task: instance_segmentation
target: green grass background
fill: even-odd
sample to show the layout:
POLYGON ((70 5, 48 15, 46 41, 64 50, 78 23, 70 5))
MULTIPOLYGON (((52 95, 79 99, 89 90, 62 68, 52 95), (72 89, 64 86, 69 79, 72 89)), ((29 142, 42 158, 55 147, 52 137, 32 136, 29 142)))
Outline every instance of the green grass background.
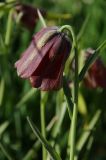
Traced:
MULTIPOLYGON (((31 40, 33 34, 35 34, 41 28, 41 24, 37 23, 34 30, 30 31, 25 28, 20 24, 19 26, 13 21, 11 34, 8 48, 5 48, 4 44, 7 27, 8 16, 9 10, 4 10, 0 9, 0 160, 40 160, 42 156, 41 153, 41 145, 40 143, 32 132, 26 119, 26 116, 29 116, 40 130, 41 126, 40 119, 40 91, 37 89, 33 89, 27 80, 23 80, 17 76, 16 69, 14 68, 14 64, 17 60, 21 54, 28 46, 31 40)), ((70 13, 72 18, 68 19, 46 19, 47 25, 54 25, 61 26, 67 24, 72 25, 75 31, 76 35, 81 31, 81 28, 87 17, 89 17, 86 27, 82 36, 80 40, 79 45, 80 50, 88 48, 92 48, 96 49, 106 38, 106 0, 24 0, 20 2, 26 3, 42 8, 51 13, 55 15, 56 13, 63 14, 70 13)), ((80 88, 80 92, 83 98, 80 98, 80 103, 79 108, 77 128, 77 142, 84 130, 85 126, 88 126, 95 114, 99 108, 102 112, 101 117, 91 132, 85 144, 79 153, 79 160, 106 160, 106 89, 89 89, 82 84, 80 88)), ((62 90, 58 91, 49 92, 47 101, 45 114, 46 120, 46 127, 52 121, 50 120, 54 121, 53 126, 47 130, 47 139, 52 145, 54 142, 54 147, 56 151, 60 153, 63 160, 67 160, 68 158, 67 154, 68 146, 68 138, 70 126, 70 121, 68 113, 66 109, 66 100, 64 105, 63 102, 63 94, 62 90), (60 119, 61 115, 63 117, 60 119)), ((106 49, 101 52, 101 58, 106 66, 106 49)), ((69 77, 71 77, 71 68, 65 68, 70 73, 69 77)))

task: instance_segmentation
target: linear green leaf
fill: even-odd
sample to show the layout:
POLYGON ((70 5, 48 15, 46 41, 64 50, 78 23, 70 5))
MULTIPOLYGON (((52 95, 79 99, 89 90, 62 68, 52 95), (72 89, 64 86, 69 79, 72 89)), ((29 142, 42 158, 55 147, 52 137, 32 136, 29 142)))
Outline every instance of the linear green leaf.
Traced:
POLYGON ((18 108, 19 107, 30 99, 31 96, 34 95, 35 91, 36 93, 36 89, 34 88, 32 88, 29 92, 24 95, 21 100, 17 103, 16 107, 18 108))
POLYGON ((83 147, 91 133, 91 132, 94 128, 97 123, 98 119, 99 120, 101 113, 101 112, 102 111, 98 110, 97 111, 92 119, 89 124, 87 128, 87 131, 84 130, 84 131, 81 136, 76 146, 77 155, 80 151, 81 151, 83 147))
POLYGON ((0 88, 0 107, 2 104, 4 93, 5 85, 4 78, 1 79, 0 88))
POLYGON ((0 125, 0 138, 1 136, 6 129, 8 127, 9 123, 10 122, 6 121, 0 125))
POLYGON ((57 154, 57 153, 51 146, 46 139, 44 139, 40 132, 30 119, 31 118, 27 117, 27 120, 33 132, 44 146, 47 150, 53 160, 61 160, 60 156, 57 154))
POLYGON ((65 76, 63 78, 63 88, 64 92, 68 105, 68 110, 70 118, 71 120, 72 116, 72 111, 73 105, 71 92, 69 87, 68 86, 65 76))

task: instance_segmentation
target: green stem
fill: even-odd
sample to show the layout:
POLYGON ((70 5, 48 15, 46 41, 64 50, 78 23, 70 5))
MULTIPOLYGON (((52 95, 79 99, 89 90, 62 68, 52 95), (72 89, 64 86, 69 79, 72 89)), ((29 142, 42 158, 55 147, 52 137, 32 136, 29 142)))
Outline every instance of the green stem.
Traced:
POLYGON ((70 151, 70 160, 74 160, 75 149, 75 145, 76 133, 77 119, 78 105, 78 87, 79 89, 78 80, 78 51, 76 45, 75 48, 75 73, 74 88, 74 103, 73 114, 72 118, 71 131, 71 136, 70 151))
POLYGON ((67 25, 63 26, 62 26, 59 31, 67 30, 69 31, 71 36, 72 36, 73 42, 73 46, 75 57, 75 72, 74 87, 74 95, 73 100, 74 98, 73 102, 74 100, 74 105, 72 118, 71 129, 71 135, 70 150, 70 160, 74 160, 75 148, 76 131, 77 121, 78 104, 78 90, 79 86, 78 79, 78 56, 77 43, 74 32, 71 26, 67 25))
POLYGON ((62 26, 59 30, 61 32, 64 30, 68 30, 70 34, 71 37, 72 35, 73 41, 73 45, 76 46, 76 41, 74 33, 72 27, 68 25, 66 25, 62 26))
MULTIPOLYGON (((42 135, 46 140, 46 131, 45 118, 45 93, 41 92, 41 106, 40 110, 41 116, 41 131, 42 135)), ((47 153, 45 148, 42 144, 42 158, 43 156, 42 160, 47 160, 47 153)))
POLYGON ((5 45, 8 46, 9 46, 11 36, 12 26, 13 22, 12 18, 14 10, 12 9, 11 9, 8 16, 7 26, 6 30, 5 41, 5 45))

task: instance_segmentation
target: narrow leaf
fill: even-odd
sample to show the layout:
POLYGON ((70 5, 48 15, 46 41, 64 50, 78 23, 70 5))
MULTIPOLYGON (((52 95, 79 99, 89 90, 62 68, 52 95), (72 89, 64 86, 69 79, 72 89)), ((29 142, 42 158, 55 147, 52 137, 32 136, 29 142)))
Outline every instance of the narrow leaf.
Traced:
POLYGON ((61 160, 60 156, 57 154, 57 153, 51 146, 46 139, 43 138, 43 137, 37 128, 30 119, 31 118, 27 117, 27 120, 33 132, 44 146, 50 155, 53 160, 61 160))
MULTIPOLYGON (((30 150, 29 148, 29 150, 23 158, 22 160, 28 160, 32 158, 34 154, 34 158, 36 154, 36 153, 39 149, 41 145, 40 140, 39 142, 39 138, 33 145, 31 148, 30 150)), ((57 120, 57 117, 56 116, 52 118, 52 119, 47 126, 46 129, 47 135, 49 131, 50 131, 57 120)))
POLYGON ((17 103, 16 107, 18 108, 19 107, 29 100, 30 98, 31 97, 35 94, 36 90, 37 89, 32 88, 29 92, 25 94, 21 100, 17 103))
POLYGON ((84 145, 89 137, 91 133, 91 132, 94 128, 97 123, 98 119, 99 120, 101 113, 100 109, 99 111, 98 109, 97 111, 92 119, 89 124, 85 132, 85 129, 81 136, 76 146, 76 150, 78 154, 82 149, 84 145))
POLYGON ((47 27, 46 23, 39 9, 37 9, 37 11, 38 15, 43 27, 47 27))
POLYGON ((0 142, 0 147, 5 156, 8 160, 13 160, 11 156, 9 154, 1 143, 0 142))
POLYGON ((90 14, 88 14, 83 24, 82 25, 82 26, 79 32, 77 37, 77 41, 80 41, 81 37, 82 38, 87 26, 90 19, 90 14))
POLYGON ((0 85, 0 107, 2 104, 3 98, 5 85, 4 79, 2 77, 0 85))
POLYGON ((1 136, 6 129, 8 127, 9 123, 10 122, 6 121, 0 125, 0 138, 1 136))
POLYGON ((71 99, 72 99, 72 97, 70 89, 68 86, 65 76, 64 75, 63 84, 63 88, 64 92, 68 105, 68 109, 70 120, 72 117, 72 113, 73 103, 71 99))
POLYGON ((66 104, 67 106, 66 102, 63 102, 62 106, 61 107, 60 113, 61 114, 57 115, 58 120, 57 118, 57 123, 56 123, 52 132, 52 135, 54 139, 58 134, 60 132, 62 123, 66 112, 66 107, 67 109, 66 104))
POLYGON ((88 115, 87 114, 87 107, 84 99, 81 93, 79 91, 79 95, 77 96, 79 96, 78 101, 78 109, 81 115, 82 114, 84 116, 88 115))

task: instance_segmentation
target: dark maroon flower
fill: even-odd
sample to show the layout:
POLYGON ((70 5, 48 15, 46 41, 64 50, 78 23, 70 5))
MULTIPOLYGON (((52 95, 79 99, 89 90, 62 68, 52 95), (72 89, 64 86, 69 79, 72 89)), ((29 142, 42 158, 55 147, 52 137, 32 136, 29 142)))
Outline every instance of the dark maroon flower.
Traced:
MULTIPOLYGON (((35 26, 39 18, 37 11, 38 8, 32 6, 27 4, 23 4, 19 3, 20 4, 17 4, 15 8, 16 12, 16 14, 14 14, 14 18, 16 18, 18 14, 21 14, 20 22, 27 28, 30 29, 34 29, 35 26)), ((41 13, 44 17, 46 16, 46 12, 42 9, 39 9, 41 13)))
MULTIPOLYGON (((105 66, 100 58, 98 58, 92 65, 89 69, 85 77, 84 82, 87 87, 91 88, 95 88, 99 87, 102 88, 106 88, 106 66, 105 66)), ((86 52, 86 57, 90 57, 89 56, 94 53, 94 50, 90 49, 89 48, 86 52)))
POLYGON ((30 81, 33 87, 38 88, 39 88, 46 91, 49 90, 56 90, 62 87, 63 72, 65 63, 69 55, 71 47, 71 43, 70 43, 69 39, 65 33, 61 32, 60 32, 58 27, 46 27, 48 28, 44 28, 34 36, 30 45, 27 50, 23 53, 22 57, 15 63, 15 67, 17 68, 17 72, 20 77, 22 78, 26 78, 30 79, 30 81))

